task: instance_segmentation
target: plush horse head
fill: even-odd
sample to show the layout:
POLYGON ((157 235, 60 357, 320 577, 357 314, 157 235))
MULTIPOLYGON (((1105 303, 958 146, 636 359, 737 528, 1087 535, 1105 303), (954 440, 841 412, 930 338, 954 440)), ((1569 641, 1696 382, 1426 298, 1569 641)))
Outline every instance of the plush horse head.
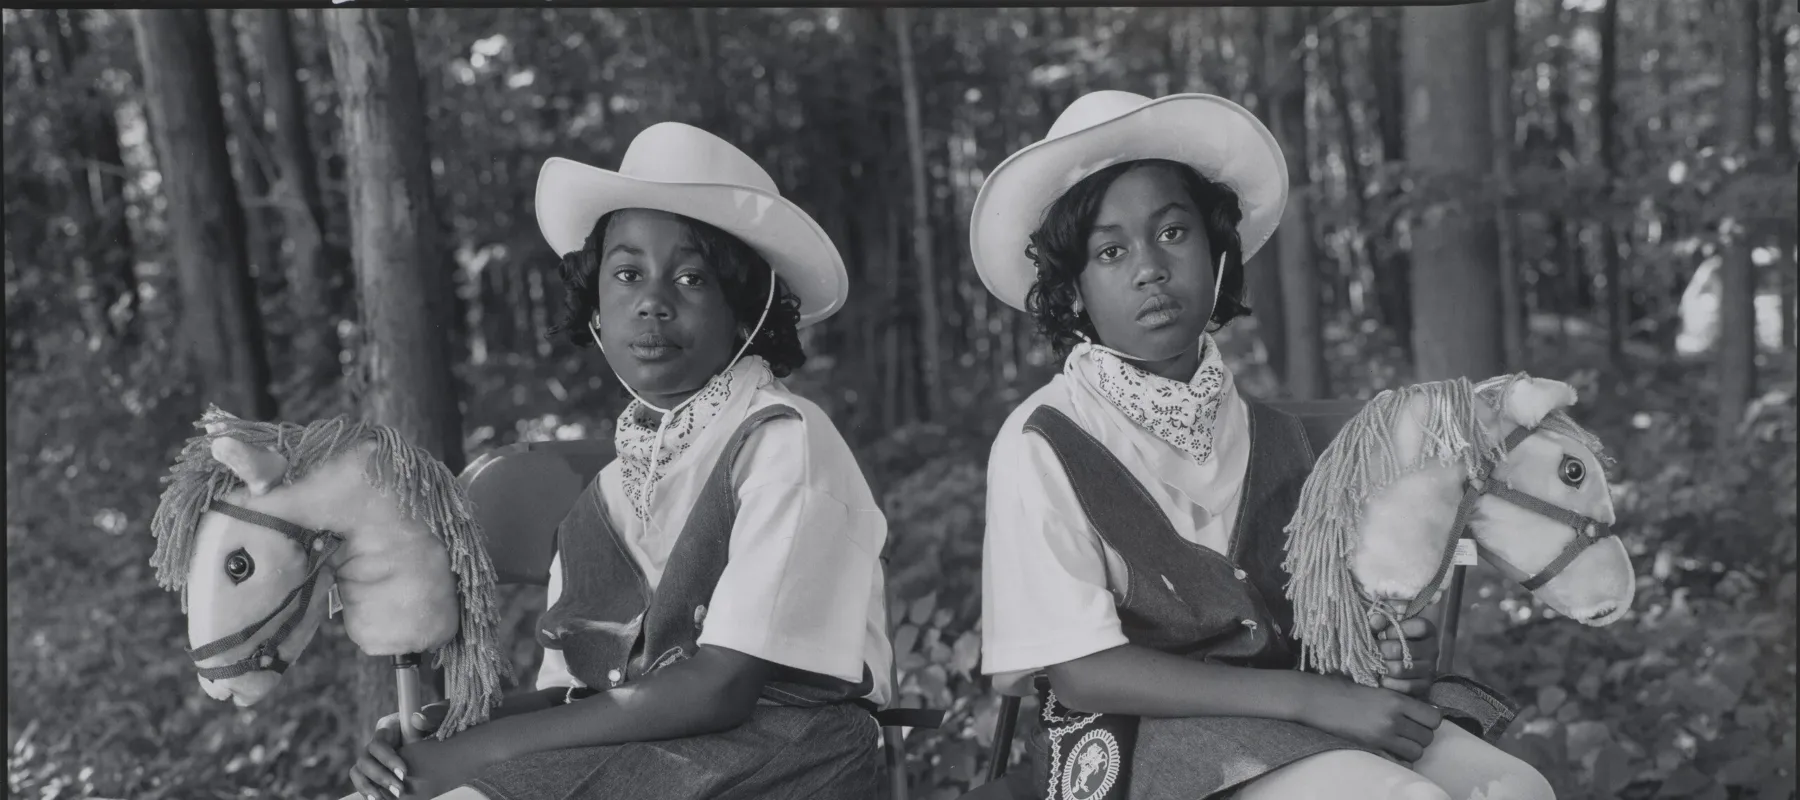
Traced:
POLYGON ((1305 485, 1288 531, 1286 566, 1304 662, 1326 673, 1347 674, 1366 685, 1376 685, 1383 666, 1368 620, 1373 613, 1396 621, 1415 615, 1442 596, 1458 539, 1472 538, 1480 555, 1558 612, 1591 626, 1607 625, 1626 613, 1636 588, 1628 552, 1609 528, 1615 519, 1600 441, 1573 421, 1565 410, 1576 402, 1576 392, 1568 384, 1519 374, 1493 378, 1474 387, 1464 378, 1383 391, 1354 416, 1321 455, 1305 485))
POLYGON ((210 696, 248 707, 267 695, 308 644, 328 611, 315 595, 336 588, 349 638, 368 656, 392 656, 436 652, 451 708, 437 734, 442 737, 485 720, 509 668, 497 643, 498 618, 492 568, 462 490, 446 466, 386 427, 340 418, 305 425, 245 421, 211 407, 197 426, 206 431, 187 442, 172 470, 151 527, 158 542, 152 560, 163 588, 181 591, 199 680, 210 696))

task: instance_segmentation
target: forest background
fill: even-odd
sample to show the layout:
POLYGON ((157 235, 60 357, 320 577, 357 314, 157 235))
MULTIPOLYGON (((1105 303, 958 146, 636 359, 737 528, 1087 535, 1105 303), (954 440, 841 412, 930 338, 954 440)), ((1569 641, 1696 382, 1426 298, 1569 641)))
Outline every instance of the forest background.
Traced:
MULTIPOLYGON (((454 467, 511 441, 606 436, 625 398, 597 358, 543 339, 560 301, 554 260, 532 221, 533 178, 551 154, 612 167, 637 131, 668 118, 702 125, 741 146, 822 223, 847 257, 854 289, 845 311, 807 334, 808 366, 791 380, 845 431, 889 516, 904 702, 950 710, 945 729, 910 733, 913 796, 947 799, 979 780, 998 702, 978 674, 978 569, 986 447, 1006 412, 1057 369, 1027 321, 985 293, 967 258, 967 214, 985 170, 1042 134, 1071 99, 1095 88, 1225 94, 1268 120, 1289 158, 1293 200, 1277 241, 1250 264, 1252 317, 1227 328, 1222 345, 1247 388, 1264 396, 1361 398, 1408 382, 1522 369, 1577 385, 1580 416, 1616 453, 1619 524, 1641 575, 1635 611, 1609 629, 1581 629, 1481 568, 1472 573, 1457 665, 1528 703, 1503 745, 1544 771, 1564 798, 1792 798, 1795 787, 1795 95, 1800 33, 1793 4, 1766 0, 1503 0, 1453 8, 624 9, 4 10, 8 796, 39 798, 335 798, 372 714, 392 706, 386 671, 329 628, 265 703, 241 711, 205 698, 192 676, 178 599, 154 586, 147 524, 169 464, 206 402, 242 415, 300 421, 353 412, 396 426, 454 467)), ((520 669, 532 666, 530 626, 543 592, 518 589, 507 600, 520 669)))

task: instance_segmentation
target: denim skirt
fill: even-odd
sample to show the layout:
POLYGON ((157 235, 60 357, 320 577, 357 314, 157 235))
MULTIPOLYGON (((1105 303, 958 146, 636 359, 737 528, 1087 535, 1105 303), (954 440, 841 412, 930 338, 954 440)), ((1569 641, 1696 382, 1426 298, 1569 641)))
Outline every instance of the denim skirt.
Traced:
POLYGON ((768 704, 757 704, 749 720, 735 728, 718 733, 660 741, 565 749, 540 753, 502 762, 468 784, 493 800, 699 800, 749 800, 755 798, 818 798, 822 800, 865 800, 881 794, 884 765, 880 753, 879 729, 870 712, 855 704, 843 703, 807 708, 768 704))
MULTIPOLYGON (((1367 750, 1362 746, 1316 728, 1288 721, 1251 717, 1211 716, 1182 718, 1140 718, 1131 757, 1127 800, 1219 800, 1230 797, 1247 782, 1312 755, 1335 750, 1367 750)), ((1044 798, 1049 791, 1048 744, 1041 726, 1033 719, 1027 741, 1034 785, 1033 798, 1044 798)))

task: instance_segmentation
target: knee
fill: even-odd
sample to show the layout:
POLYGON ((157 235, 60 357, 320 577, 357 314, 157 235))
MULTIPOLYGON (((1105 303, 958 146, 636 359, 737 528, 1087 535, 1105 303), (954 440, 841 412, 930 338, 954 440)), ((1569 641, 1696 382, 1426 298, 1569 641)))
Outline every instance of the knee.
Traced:
POLYGON ((1385 795, 1396 800, 1453 800, 1448 792, 1437 784, 1421 776, 1415 774, 1408 778, 1402 778, 1397 786, 1393 786, 1390 792, 1385 795))
POLYGON ((1515 759, 1508 769, 1494 773, 1491 778, 1473 787, 1468 800, 1555 800, 1556 796, 1553 786, 1538 770, 1523 762, 1515 759))

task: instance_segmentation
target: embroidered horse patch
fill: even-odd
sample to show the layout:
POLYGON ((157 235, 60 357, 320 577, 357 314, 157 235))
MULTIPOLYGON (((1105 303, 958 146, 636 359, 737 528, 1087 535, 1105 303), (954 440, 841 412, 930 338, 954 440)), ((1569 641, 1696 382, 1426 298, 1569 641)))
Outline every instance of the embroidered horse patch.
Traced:
POLYGON ((1089 732, 1077 741, 1063 767, 1059 782, 1059 797, 1069 800, 1091 800, 1105 796, 1117 781, 1121 766, 1121 755, 1119 745, 1112 732, 1104 729, 1097 729, 1089 732))

